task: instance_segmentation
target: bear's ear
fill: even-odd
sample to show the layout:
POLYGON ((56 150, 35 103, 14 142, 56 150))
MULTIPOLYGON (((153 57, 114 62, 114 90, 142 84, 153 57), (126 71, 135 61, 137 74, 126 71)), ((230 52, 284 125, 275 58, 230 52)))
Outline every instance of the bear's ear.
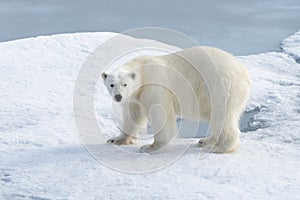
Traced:
POLYGON ((134 80, 136 77, 136 75, 133 71, 131 74, 130 72, 130 77, 134 80))
POLYGON ((107 77, 108 76, 107 73, 103 72, 102 75, 101 75, 103 80, 105 80, 107 77))

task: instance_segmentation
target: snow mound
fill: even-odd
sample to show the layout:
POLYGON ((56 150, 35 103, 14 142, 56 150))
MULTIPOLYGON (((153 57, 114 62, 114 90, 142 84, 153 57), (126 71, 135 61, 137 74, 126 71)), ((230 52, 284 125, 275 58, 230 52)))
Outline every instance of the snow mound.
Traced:
POLYGON ((281 45, 281 49, 285 52, 291 55, 295 58, 298 63, 300 63, 300 29, 299 31, 287 38, 283 40, 283 41, 281 45))
POLYGON ((300 120, 299 110, 300 98, 300 65, 289 54, 277 52, 270 52, 257 55, 246 56, 239 59, 247 66, 251 75, 253 85, 251 98, 247 110, 257 110, 258 112, 249 122, 249 127, 253 128, 254 132, 247 132, 243 134, 243 136, 258 139, 272 140, 272 142, 285 143, 299 147, 300 141, 300 128, 299 124, 300 120))
MULTIPOLYGON (((38 37, 0 43, 0 161, 0 198, 5 199, 148 199, 291 199, 299 198, 300 164, 299 158, 300 124, 300 92, 300 66, 294 58, 299 55, 299 32, 284 40, 282 44, 283 52, 275 52, 239 57, 249 70, 253 83, 252 96, 246 111, 257 113, 248 121, 248 131, 241 135, 242 144, 238 151, 231 154, 210 154, 203 156, 203 152, 195 145, 196 139, 178 139, 179 145, 170 146, 171 151, 156 155, 147 155, 166 159, 183 144, 192 144, 186 153, 171 165, 153 173, 131 174, 116 171, 96 161, 84 148, 77 133, 73 110, 73 94, 75 82, 81 66, 93 50, 116 33, 80 33, 38 37)), ((118 131, 112 118, 110 97, 100 88, 97 92, 95 100, 95 111, 100 124, 108 136, 118 135, 118 131)), ((105 158, 115 162, 125 163, 129 160, 139 162, 133 158, 118 157, 118 152, 124 149, 136 153, 140 143, 130 147, 115 148, 101 142, 96 148, 105 158)))

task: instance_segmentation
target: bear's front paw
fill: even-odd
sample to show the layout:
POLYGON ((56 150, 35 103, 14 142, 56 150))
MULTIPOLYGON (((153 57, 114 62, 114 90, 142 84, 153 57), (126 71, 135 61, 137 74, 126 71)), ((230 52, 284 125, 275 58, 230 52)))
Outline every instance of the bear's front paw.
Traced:
POLYGON ((155 151, 152 146, 153 145, 144 145, 140 148, 140 152, 143 153, 150 153, 154 151, 155 151))
POLYGON ((205 142, 206 138, 201 138, 203 139, 200 139, 198 143, 200 147, 204 147, 205 146, 205 142))
POLYGON ((118 145, 125 145, 134 144, 134 139, 130 137, 117 137, 107 140, 107 143, 110 143, 118 145))
POLYGON ((216 143, 217 142, 213 139, 208 137, 206 138, 201 138, 198 143, 200 147, 205 147, 209 146, 210 147, 215 145, 216 143))
POLYGON ((162 152, 165 147, 164 145, 150 144, 152 145, 144 145, 140 148, 140 152, 143 153, 157 153, 162 152))

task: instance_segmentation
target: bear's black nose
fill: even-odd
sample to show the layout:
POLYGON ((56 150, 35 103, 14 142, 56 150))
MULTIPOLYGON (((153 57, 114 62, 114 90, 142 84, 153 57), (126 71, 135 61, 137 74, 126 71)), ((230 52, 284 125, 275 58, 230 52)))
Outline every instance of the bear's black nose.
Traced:
POLYGON ((120 102, 122 98, 122 96, 120 94, 116 94, 118 95, 115 95, 115 100, 118 102, 120 102))

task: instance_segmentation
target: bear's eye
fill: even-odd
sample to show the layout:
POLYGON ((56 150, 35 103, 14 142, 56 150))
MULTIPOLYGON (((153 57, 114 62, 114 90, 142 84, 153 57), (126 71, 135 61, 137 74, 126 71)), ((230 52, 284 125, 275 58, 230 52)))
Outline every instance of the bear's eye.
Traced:
POLYGON ((114 86, 114 84, 110 84, 110 87, 113 88, 114 86))
POLYGON ((124 87, 128 86, 126 85, 128 84, 123 84, 124 87))

